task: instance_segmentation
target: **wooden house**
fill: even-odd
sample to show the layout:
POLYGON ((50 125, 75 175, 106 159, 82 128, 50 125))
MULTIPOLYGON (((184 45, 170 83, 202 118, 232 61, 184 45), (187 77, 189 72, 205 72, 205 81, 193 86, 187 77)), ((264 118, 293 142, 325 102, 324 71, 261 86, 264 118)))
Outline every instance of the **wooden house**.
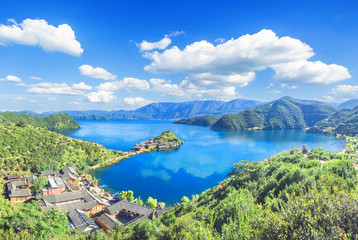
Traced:
POLYGON ((32 197, 32 194, 29 188, 17 189, 19 188, 13 188, 15 189, 11 189, 8 193, 8 197, 9 195, 10 202, 24 202, 28 200, 32 197))

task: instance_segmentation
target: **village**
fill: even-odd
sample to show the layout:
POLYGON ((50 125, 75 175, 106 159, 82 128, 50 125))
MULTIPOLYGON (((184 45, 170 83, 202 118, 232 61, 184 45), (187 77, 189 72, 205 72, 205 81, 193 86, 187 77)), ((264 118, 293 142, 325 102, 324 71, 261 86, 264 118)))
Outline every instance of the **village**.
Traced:
POLYGON ((66 212, 68 217, 68 223, 72 229, 79 229, 84 232, 90 231, 92 233, 99 231, 103 231, 107 233, 112 230, 118 225, 126 227, 139 221, 148 220, 152 220, 163 215, 164 213, 173 208, 169 207, 163 208, 159 203, 157 208, 146 207, 136 204, 135 201, 129 202, 126 200, 115 198, 98 187, 91 180, 86 178, 86 174, 81 177, 77 172, 75 166, 67 166, 58 171, 47 170, 39 172, 38 175, 32 175, 26 178, 19 176, 13 176, 2 174, 2 178, 6 180, 5 193, 11 202, 25 202, 37 201, 44 210, 50 210, 57 209, 66 212), (37 194, 33 192, 36 182, 40 178, 45 180, 44 186, 37 194))

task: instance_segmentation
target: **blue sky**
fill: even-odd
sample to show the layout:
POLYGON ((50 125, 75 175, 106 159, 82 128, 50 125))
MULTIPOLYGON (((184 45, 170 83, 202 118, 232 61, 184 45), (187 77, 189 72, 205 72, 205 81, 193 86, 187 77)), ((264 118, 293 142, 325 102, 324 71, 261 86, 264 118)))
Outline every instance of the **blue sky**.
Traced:
POLYGON ((152 102, 215 99, 231 100, 237 98, 243 98, 267 101, 288 95, 293 97, 338 102, 358 97, 358 86, 356 73, 358 69, 358 32, 358 1, 182 1, 19 1, 2 3, 0 10, 0 99, 2 103, 0 110, 31 110, 39 112, 48 111, 101 109, 106 110, 133 109, 152 102))

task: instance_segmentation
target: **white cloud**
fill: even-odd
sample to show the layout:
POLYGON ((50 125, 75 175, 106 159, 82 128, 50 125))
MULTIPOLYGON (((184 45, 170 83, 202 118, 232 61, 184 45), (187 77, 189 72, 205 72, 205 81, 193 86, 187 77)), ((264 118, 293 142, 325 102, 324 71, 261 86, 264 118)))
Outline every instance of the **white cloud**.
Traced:
POLYGON ((24 97, 17 97, 13 99, 16 101, 24 101, 27 99, 24 97))
POLYGON ((141 51, 149 51, 155 49, 160 49, 162 50, 167 48, 171 43, 171 39, 167 36, 164 37, 164 38, 157 42, 149 42, 144 40, 139 44, 138 45, 141 51))
POLYGON ((160 72, 173 73, 177 72, 194 73, 212 72, 217 74, 240 73, 245 73, 265 69, 270 65, 310 58, 313 54, 311 47, 297 39, 286 37, 279 38, 273 31, 264 29, 257 33, 252 35, 247 34, 236 39, 231 39, 221 44, 215 46, 205 40, 188 45, 182 50, 175 46, 161 53, 155 52, 145 55, 153 62, 144 69, 153 72, 160 72))
POLYGON ((312 62, 305 60, 293 62, 288 63, 280 64, 272 66, 275 71, 274 79, 290 87, 304 86, 306 84, 314 84, 318 85, 329 84, 345 80, 351 78, 351 76, 347 68, 339 65, 333 64, 328 65, 319 61, 312 62))
POLYGON ((85 95, 90 102, 103 103, 107 103, 117 99, 117 97, 113 95, 115 93, 111 91, 102 91, 100 90, 96 92, 92 92, 85 95))
POLYGON ((118 77, 117 76, 110 73, 106 70, 102 68, 98 67, 94 68, 92 66, 88 65, 83 65, 79 67, 80 73, 82 75, 93 78, 107 80, 114 80, 118 77))
POLYGON ((273 94, 279 94, 282 92, 279 90, 271 90, 270 93, 273 94))
POLYGON ((132 98, 126 97, 128 98, 124 98, 123 101, 127 104, 133 107, 141 107, 149 104, 153 102, 153 101, 145 99, 141 97, 136 97, 132 98))
POLYGON ((221 89, 226 88, 226 92, 236 92, 236 89, 228 91, 229 87, 245 87, 255 79, 255 72, 263 70, 267 68, 272 68, 275 72, 274 80, 278 81, 284 86, 294 88, 311 84, 331 84, 351 77, 347 68, 339 65, 333 64, 328 65, 319 61, 314 62, 306 61, 314 55, 313 49, 307 44, 299 40, 287 36, 279 37, 271 30, 264 29, 259 32, 251 35, 247 34, 235 39, 231 39, 226 41, 217 38, 217 42, 223 42, 215 45, 204 40, 193 43, 187 46, 182 50, 175 46, 162 52, 155 51, 151 52, 146 52, 143 56, 151 60, 151 63, 143 68, 147 71, 155 73, 182 73, 187 74, 187 78, 183 82, 165 86, 176 92, 178 96, 183 95, 188 95, 185 86, 190 86, 190 89, 194 89, 198 92, 202 91, 213 92, 214 89, 221 89))
POLYGON ((29 102, 33 103, 37 102, 37 101, 33 99, 29 99, 29 102))
POLYGON ((156 78, 152 78, 150 81, 151 87, 153 91, 162 92, 160 93, 172 95, 180 97, 184 97, 188 98, 192 96, 202 98, 206 97, 207 98, 216 98, 224 100, 234 99, 239 97, 238 93, 236 92, 236 88, 232 86, 222 86, 214 88, 205 89, 196 87, 196 86, 190 83, 186 79, 179 84, 173 84, 163 79, 156 78))
POLYGON ((356 85, 337 85, 336 87, 331 90, 331 91, 333 94, 343 96, 347 98, 357 98, 358 96, 358 86, 356 85))
POLYGON ((21 78, 18 77, 13 75, 9 75, 4 78, 0 78, 0 81, 5 81, 16 82, 20 82, 22 81, 21 78))
POLYGON ((128 91, 135 90, 147 90, 150 88, 149 83, 145 80, 143 80, 135 78, 129 78, 127 77, 120 81, 109 82, 103 83, 98 86, 97 87, 98 90, 103 91, 111 91, 124 90, 128 91))
POLYGON ((49 97, 48 100, 51 101, 56 101, 56 98, 52 97, 49 97))
POLYGON ((62 24, 57 27, 48 24, 45 20, 41 19, 25 19, 22 23, 18 24, 13 20, 9 20, 13 25, 0 25, 0 45, 18 44, 22 45, 39 46, 46 51, 54 51, 61 52, 72 55, 76 56, 80 56, 83 52, 81 45, 76 39, 75 34, 71 27, 66 24, 62 24))
POLYGON ((322 98, 321 99, 317 99, 318 101, 329 102, 336 102, 337 101, 336 98, 335 98, 331 96, 322 96, 322 98))
POLYGON ((31 93, 44 94, 53 94, 72 95, 80 95, 84 94, 84 91, 71 88, 70 86, 65 83, 52 83, 45 82, 37 84, 29 85, 29 89, 27 89, 27 92, 31 93))
POLYGON ((37 80, 41 80, 43 79, 38 77, 32 76, 31 75, 30 79, 37 80))
POLYGON ((213 41, 220 43, 226 42, 225 41, 225 39, 223 38, 218 38, 213 41))
POLYGON ((185 32, 183 31, 171 31, 170 33, 165 36, 170 37, 176 37, 180 35, 185 34, 185 32))
POLYGON ((79 82, 81 83, 75 84, 72 85, 72 89, 83 90, 91 90, 92 88, 92 86, 87 85, 83 82, 79 82))

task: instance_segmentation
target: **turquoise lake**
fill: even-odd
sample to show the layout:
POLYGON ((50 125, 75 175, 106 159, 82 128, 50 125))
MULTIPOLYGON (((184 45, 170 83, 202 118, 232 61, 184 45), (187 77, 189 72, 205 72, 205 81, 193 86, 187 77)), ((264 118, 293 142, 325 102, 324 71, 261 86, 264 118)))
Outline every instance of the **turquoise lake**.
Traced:
POLYGON ((126 120, 109 121, 95 120, 76 120, 82 127, 81 129, 62 133, 68 136, 102 144, 107 148, 122 151, 128 151, 136 144, 144 140, 155 137, 166 130, 171 130, 180 138, 184 140, 184 144, 177 150, 170 152, 156 152, 137 155, 111 166, 96 170, 92 173, 100 180, 98 185, 104 185, 113 192, 125 190, 133 190, 136 197, 141 196, 144 200, 149 196, 170 204, 177 202, 185 195, 190 197, 194 194, 199 194, 205 190, 215 186, 224 179, 230 171, 232 164, 241 160, 256 161, 261 161, 283 150, 296 147, 306 144, 311 149, 322 145, 327 151, 338 152, 344 147, 344 141, 335 137, 308 133, 302 130, 238 131, 214 131, 203 127, 174 124, 170 121, 126 120))

